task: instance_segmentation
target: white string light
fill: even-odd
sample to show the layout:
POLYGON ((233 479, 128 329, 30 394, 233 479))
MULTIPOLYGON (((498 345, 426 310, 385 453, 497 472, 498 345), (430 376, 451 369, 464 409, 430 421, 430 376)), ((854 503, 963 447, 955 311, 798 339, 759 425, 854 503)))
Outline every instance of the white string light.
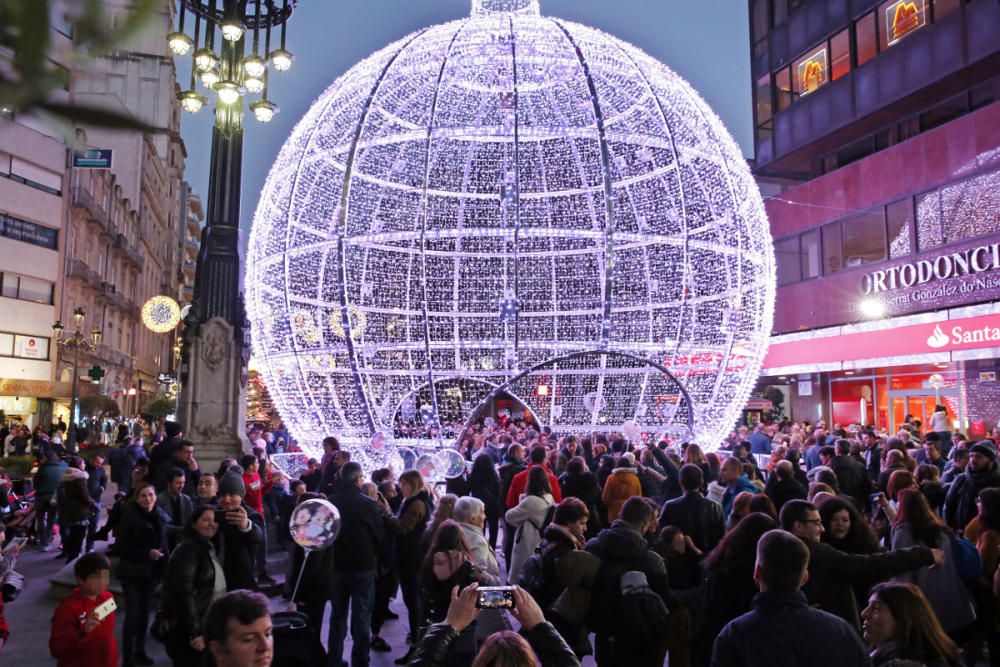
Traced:
MULTIPOLYGON (((754 385, 770 334, 774 297, 774 255, 761 197, 739 150, 717 117, 685 81, 637 48, 591 28, 539 15, 535 0, 477 0, 473 17, 427 29, 389 46, 352 68, 325 91, 295 128, 271 170, 257 209, 248 254, 247 290, 255 356, 282 415, 300 442, 314 448, 330 433, 355 439, 366 462, 386 456, 370 447, 372 433, 394 431, 395 441, 422 433, 452 438, 480 400, 519 371, 568 353, 607 348, 641 356, 666 366, 689 392, 695 439, 711 450, 727 435, 754 385)), ((611 368, 606 355, 584 355, 545 378, 544 402, 519 394, 513 412, 529 409, 538 420, 563 430, 608 429, 638 417, 675 424, 676 399, 640 395, 666 386, 652 367, 611 368)))

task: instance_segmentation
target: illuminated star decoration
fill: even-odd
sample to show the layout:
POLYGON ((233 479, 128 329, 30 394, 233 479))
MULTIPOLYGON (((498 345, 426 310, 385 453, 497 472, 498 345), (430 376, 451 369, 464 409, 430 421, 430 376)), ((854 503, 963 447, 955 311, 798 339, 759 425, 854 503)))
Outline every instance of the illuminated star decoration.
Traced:
MULTIPOLYGON (((541 16, 534 0, 475 0, 471 17, 416 32, 370 56, 331 84, 299 122, 274 163, 257 208, 249 246, 246 289, 254 352, 282 415, 299 442, 315 451, 324 436, 335 434, 352 443, 366 465, 382 459, 370 446, 374 432, 393 432, 397 445, 432 420, 449 439, 484 397, 519 371, 572 352, 614 349, 658 362, 690 393, 694 440, 714 450, 736 421, 758 375, 774 315, 774 256, 762 200, 740 151, 717 117, 685 81, 638 48, 583 25, 541 16), (461 399, 446 393, 457 386, 461 399)), ((631 363, 615 369, 609 355, 587 355, 547 371, 550 408, 540 412, 533 387, 515 398, 543 424, 552 421, 559 431, 620 429, 626 420, 635 419, 644 430, 673 426, 677 397, 642 395, 659 371, 631 363)))

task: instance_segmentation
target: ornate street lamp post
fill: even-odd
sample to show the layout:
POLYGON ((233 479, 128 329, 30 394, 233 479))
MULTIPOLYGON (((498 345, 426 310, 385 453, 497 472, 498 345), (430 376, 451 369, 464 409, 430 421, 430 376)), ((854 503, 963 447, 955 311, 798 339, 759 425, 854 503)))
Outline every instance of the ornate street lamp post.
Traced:
POLYGON ((269 122, 279 108, 268 99, 269 70, 286 71, 294 60, 285 47, 286 25, 298 0, 179 0, 178 31, 167 36, 172 53, 181 57, 193 49, 190 88, 177 94, 183 109, 194 114, 206 105, 209 98, 198 90, 198 84, 216 96, 206 220, 197 261, 195 294, 183 333, 179 416, 187 437, 199 447, 199 458, 209 462, 231 456, 244 444, 246 367, 249 356, 249 331, 243 300, 243 262, 239 228, 242 166, 244 96, 259 93, 260 97, 248 105, 258 122, 269 122), (280 31, 278 48, 272 49, 272 31, 280 31), (193 39, 185 31, 185 22, 193 21, 193 39))
POLYGON ((53 336, 58 348, 73 351, 73 378, 71 390, 71 403, 69 431, 67 435, 66 449, 73 452, 76 448, 79 398, 78 392, 80 351, 91 352, 99 346, 101 339, 101 330, 96 327, 91 330, 89 337, 83 331, 85 316, 83 309, 78 307, 74 312, 75 331, 71 337, 63 339, 64 327, 61 321, 57 321, 53 326, 53 336))

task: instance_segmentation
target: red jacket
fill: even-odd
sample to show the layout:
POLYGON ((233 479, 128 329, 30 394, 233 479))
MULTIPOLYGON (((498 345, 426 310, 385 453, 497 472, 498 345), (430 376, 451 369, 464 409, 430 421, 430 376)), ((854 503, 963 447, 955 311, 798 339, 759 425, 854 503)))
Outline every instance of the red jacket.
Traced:
POLYGON ((561 493, 557 478, 547 468, 544 464, 536 464, 530 466, 525 470, 517 474, 513 478, 506 497, 506 508, 510 509, 518 505, 521 496, 525 491, 527 486, 528 478, 531 469, 539 465, 545 470, 550 482, 551 492, 555 503, 558 504, 562 501, 561 493))
POLYGON ((114 637, 115 623, 115 612, 110 613, 90 634, 84 634, 83 629, 84 622, 94 609, 112 596, 111 592, 106 591, 93 600, 82 595, 79 588, 75 588, 57 607, 52 618, 49 645, 51 655, 56 659, 59 667, 118 667, 119 657, 117 644, 114 637))
POLYGON ((3 609, 3 603, 2 596, 0 596, 0 639, 6 640, 9 636, 9 626, 6 620, 3 609))
POLYGON ((263 503, 263 484, 259 473, 255 472, 244 472, 242 477, 245 486, 246 494, 244 498, 244 502, 263 516, 264 512, 263 503))

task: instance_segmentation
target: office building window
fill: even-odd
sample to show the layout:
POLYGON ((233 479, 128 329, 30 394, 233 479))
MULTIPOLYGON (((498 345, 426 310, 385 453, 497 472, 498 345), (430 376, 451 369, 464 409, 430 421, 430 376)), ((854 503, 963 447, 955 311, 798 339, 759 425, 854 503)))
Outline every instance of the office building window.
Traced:
POLYGON ((882 207, 842 222, 844 265, 847 268, 884 260, 886 248, 884 211, 882 207))
POLYGON ((23 335, 7 332, 0 332, 0 357, 10 357, 41 360, 49 360, 50 339, 46 337, 23 335))
POLYGON ((775 74, 775 91, 777 110, 780 111, 790 106, 793 100, 793 95, 791 79, 791 69, 786 67, 775 74))
POLYGON ((959 9, 961 5, 961 0, 934 0, 933 4, 934 20, 937 21, 959 9))
POLYGON ((877 12, 879 19, 879 44, 880 50, 885 50, 924 26, 930 20, 927 11, 927 0, 890 0, 879 5, 877 12))
POLYGON ((890 204, 886 207, 889 249, 890 260, 911 254, 911 237, 914 217, 913 202, 911 197, 901 201, 890 204))
POLYGON ((767 36, 769 29, 769 0, 754 0, 752 11, 752 23, 754 42, 758 42, 767 36))
POLYGON ((0 283, 2 287, 0 294, 4 297, 34 302, 53 306, 54 286, 53 282, 23 276, 13 273, 4 272, 0 277, 0 283))
POLYGON ((773 18, 773 25, 777 26, 786 20, 788 14, 787 9, 787 4, 786 0, 775 0, 772 4, 773 18))
POLYGON ((830 41, 830 80, 835 80, 848 73, 851 68, 849 29, 845 29, 832 37, 830 41))
POLYGON ((825 273, 829 275, 838 272, 843 268, 842 251, 842 237, 840 223, 836 223, 822 227, 822 239, 824 254, 825 273))
POLYGON ((799 248, 799 236, 793 237, 775 242, 775 250, 777 281, 779 286, 799 282, 801 278, 801 266, 799 248))
POLYGON ((763 126, 770 126, 770 122, 773 114, 772 109, 771 92, 770 75, 768 74, 759 78, 756 83, 755 90, 756 113, 757 117, 756 120, 758 127, 763 126))
POLYGON ((857 65, 860 66, 872 59, 878 54, 877 35, 876 25, 877 13, 869 13, 855 22, 855 32, 857 48, 857 65))
POLYGON ((801 244, 802 280, 818 277, 822 275, 821 243, 819 230, 813 230, 802 235, 801 244))
POLYGON ((829 74, 829 57, 827 48, 825 44, 793 62, 791 70, 794 77, 793 92, 798 96, 806 95, 816 90, 827 83, 830 79, 829 74))

